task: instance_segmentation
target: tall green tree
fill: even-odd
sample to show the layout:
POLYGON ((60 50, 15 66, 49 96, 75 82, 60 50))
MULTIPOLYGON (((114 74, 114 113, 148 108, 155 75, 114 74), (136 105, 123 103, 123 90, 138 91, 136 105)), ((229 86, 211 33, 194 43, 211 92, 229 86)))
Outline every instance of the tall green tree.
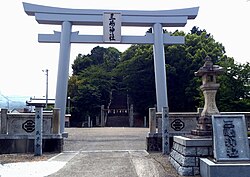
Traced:
POLYGON ((148 45, 133 45, 122 54, 121 60, 122 62, 118 65, 114 71, 114 75, 116 76, 117 84, 119 84, 121 91, 126 92, 129 96, 130 99, 129 102, 134 105, 135 111, 140 113, 144 115, 148 112, 148 107, 153 107, 156 102, 155 91, 154 67, 152 51, 152 46, 148 45))
POLYGON ((175 45, 165 46, 167 73, 167 81, 168 87, 169 103, 170 111, 176 112, 177 111, 196 111, 196 108, 200 106, 201 99, 201 95, 198 89, 200 85, 199 78, 194 77, 194 73, 203 65, 205 56, 210 56, 215 64, 223 57, 225 53, 225 49, 221 43, 215 41, 212 35, 208 34, 205 30, 200 30, 195 26, 190 33, 186 34, 181 31, 176 31, 170 35, 179 36, 185 36, 185 45, 175 45))
POLYGON ((229 111, 233 112, 242 111, 250 111, 250 65, 249 63, 243 64, 236 63, 233 58, 228 57, 224 57, 219 63, 224 69, 225 73, 219 77, 220 88, 217 95, 217 105, 220 111, 229 111))
POLYGON ((102 104, 107 106, 110 101, 110 95, 113 88, 113 81, 111 72, 116 66, 119 62, 120 58, 120 52, 116 49, 112 47, 107 48, 99 47, 99 46, 92 49, 91 54, 85 55, 79 54, 76 58, 73 65, 72 64, 73 74, 69 79, 68 90, 68 94, 71 98, 72 102, 72 110, 73 124, 78 122, 82 122, 86 121, 88 116, 94 117, 100 114, 100 108, 102 104))

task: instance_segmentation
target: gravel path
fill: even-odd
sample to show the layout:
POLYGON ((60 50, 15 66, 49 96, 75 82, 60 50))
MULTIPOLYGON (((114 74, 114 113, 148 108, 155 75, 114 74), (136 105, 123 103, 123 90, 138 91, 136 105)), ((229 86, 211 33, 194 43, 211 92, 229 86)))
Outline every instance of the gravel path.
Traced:
POLYGON ((28 162, 41 161, 45 161, 55 156, 56 155, 58 154, 56 153, 45 153, 41 156, 34 156, 34 154, 30 154, 32 153, 28 154, 1 154, 0 157, 0 164, 14 163, 21 162, 28 162))
MULTIPOLYGON (((64 151, 83 151, 78 156, 79 162, 83 164, 87 163, 79 157, 81 156, 85 157, 85 161, 88 158, 96 159, 96 154, 92 152, 107 151, 106 154, 102 154, 104 158, 108 151, 137 151, 135 150, 142 151, 146 149, 146 137, 148 132, 148 128, 70 128, 65 130, 69 133, 69 137, 65 141, 64 151), (92 154, 92 156, 89 155, 92 154)), ((139 156, 143 159, 137 159, 131 158, 134 163, 141 160, 145 162, 145 161, 152 162, 159 172, 158 177, 182 177, 176 173, 176 171, 168 161, 168 156, 164 155, 160 152, 155 153, 148 153, 144 156, 139 156)), ((53 177, 59 176, 64 173, 57 173, 57 174, 50 176, 53 177)), ((75 164, 72 162, 70 168, 75 168, 75 164)), ((123 154, 123 158, 126 160, 127 156, 123 154)), ((88 163, 93 163, 90 159, 88 163)), ((84 168, 89 169, 87 165, 84 168)), ((101 163, 100 165, 101 169, 101 163)))
MULTIPOLYGON (((161 177, 180 177, 172 166, 168 160, 168 156, 164 155, 161 153, 148 153, 145 151, 146 147, 146 137, 148 132, 148 128, 66 128, 65 131, 69 133, 69 137, 64 141, 64 155, 60 156, 60 155, 52 161, 48 160, 57 155, 52 153, 44 153, 42 157, 35 156, 32 154, 16 154, 0 155, 0 168, 4 163, 5 167, 8 163, 19 162, 38 162, 48 162, 52 168, 52 163, 56 161, 69 153, 73 153, 77 154, 69 160, 67 164, 57 172, 50 175, 50 177, 65 176, 76 177, 80 176, 93 177, 99 176, 103 177, 116 176, 121 176, 120 173, 123 173, 122 177, 127 176, 131 177, 135 176, 144 177, 156 176, 161 177)), ((48 168, 48 164, 44 164, 44 169, 48 168)), ((31 175, 32 177, 36 177, 36 175, 31 175)), ((25 170, 23 165, 22 167, 24 171, 25 170)), ((48 169, 48 171, 53 170, 53 169, 48 169)), ((31 165, 26 165, 27 167, 31 165)))

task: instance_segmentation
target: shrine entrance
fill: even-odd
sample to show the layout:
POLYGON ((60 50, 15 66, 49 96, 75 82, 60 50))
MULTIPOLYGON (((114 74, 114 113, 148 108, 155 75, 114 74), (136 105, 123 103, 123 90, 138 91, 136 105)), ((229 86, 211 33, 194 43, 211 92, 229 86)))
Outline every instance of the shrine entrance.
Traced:
MULTIPOLYGON (((155 79, 156 89, 157 111, 160 112, 165 108, 163 121, 167 118, 168 118, 168 104, 166 78, 164 45, 179 44, 184 44, 184 36, 171 36, 167 33, 163 33, 163 27, 184 27, 189 19, 195 19, 199 9, 198 7, 173 10, 147 11, 127 10, 97 10, 77 9, 61 8, 38 5, 27 3, 23 3, 24 9, 27 15, 31 16, 35 16, 36 21, 40 24, 44 24, 61 25, 61 32, 54 32, 54 34, 38 34, 38 41, 42 43, 60 43, 59 59, 57 81, 55 104, 55 108, 60 108, 61 112, 60 117, 60 133, 64 132, 65 113, 67 94, 67 90, 69 71, 71 43, 84 43, 107 44, 153 44, 155 79), (144 36, 121 36, 121 26, 144 27, 148 27, 153 29, 153 33, 148 33, 144 36), (80 35, 79 32, 72 32, 72 26, 75 25, 103 26, 103 35, 80 35)), ((163 126, 163 131, 167 133, 167 130, 163 126)), ((162 122, 162 125, 166 126, 166 122, 162 122)))

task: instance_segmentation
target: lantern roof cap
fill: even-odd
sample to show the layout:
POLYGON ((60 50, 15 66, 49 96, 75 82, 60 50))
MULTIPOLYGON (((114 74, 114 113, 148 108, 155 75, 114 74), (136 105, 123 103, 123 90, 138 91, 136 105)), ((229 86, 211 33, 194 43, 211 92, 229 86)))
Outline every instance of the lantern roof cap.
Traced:
POLYGON ((203 66, 199 68, 199 69, 196 73, 195 71, 195 76, 202 76, 206 74, 219 75, 224 73, 224 71, 223 67, 222 67, 218 65, 213 65, 213 63, 211 57, 207 56, 205 59, 205 62, 203 66))

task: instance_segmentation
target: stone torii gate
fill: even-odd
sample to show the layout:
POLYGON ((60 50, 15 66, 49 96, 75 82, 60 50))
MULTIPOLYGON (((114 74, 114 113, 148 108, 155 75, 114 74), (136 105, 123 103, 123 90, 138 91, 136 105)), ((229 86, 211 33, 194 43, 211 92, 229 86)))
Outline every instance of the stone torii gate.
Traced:
POLYGON ((168 104, 166 78, 165 63, 164 44, 184 44, 184 36, 171 36, 168 34, 163 34, 163 27, 184 27, 186 24, 188 19, 195 19, 199 9, 198 7, 173 10, 149 11, 123 10, 97 10, 75 9, 51 7, 27 3, 22 4, 27 15, 35 16, 36 21, 40 24, 44 24, 61 25, 61 32, 54 32, 54 34, 38 34, 38 41, 44 43, 60 43, 60 47, 57 82, 55 103, 55 107, 61 109, 60 120, 60 130, 62 134, 64 131, 64 124, 67 93, 68 78, 69 74, 70 54, 71 43, 90 43, 131 44, 153 44, 154 56, 155 83, 156 85, 157 111, 162 111, 163 107, 168 108, 168 104), (144 36, 121 36, 121 26, 150 27, 154 28, 152 34, 148 33, 144 36), (81 35, 77 32, 72 32, 72 25, 103 26, 103 35, 81 35))

